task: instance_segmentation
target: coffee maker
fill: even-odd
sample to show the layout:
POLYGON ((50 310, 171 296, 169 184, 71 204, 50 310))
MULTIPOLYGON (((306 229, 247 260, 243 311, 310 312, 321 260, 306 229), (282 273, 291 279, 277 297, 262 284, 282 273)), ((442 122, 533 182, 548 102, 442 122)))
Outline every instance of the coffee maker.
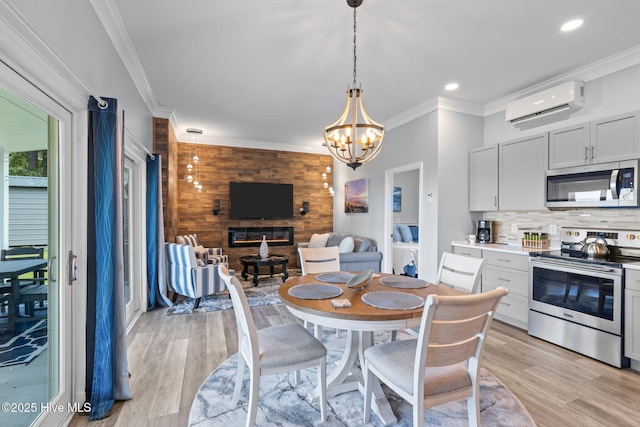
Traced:
POLYGON ((492 221, 479 220, 477 223, 477 243, 492 243, 492 221))

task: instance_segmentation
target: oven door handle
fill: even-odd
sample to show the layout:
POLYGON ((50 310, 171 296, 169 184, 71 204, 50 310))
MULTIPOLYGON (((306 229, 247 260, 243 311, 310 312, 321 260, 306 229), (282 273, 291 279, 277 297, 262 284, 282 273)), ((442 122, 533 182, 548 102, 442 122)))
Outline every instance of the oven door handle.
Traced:
POLYGON ((622 274, 620 269, 609 267, 591 265, 587 265, 580 263, 576 263, 561 261, 557 261, 550 259, 546 258, 543 260, 536 258, 530 258, 530 263, 535 264, 540 267, 545 268, 561 267, 574 270, 576 273, 580 273, 582 271, 589 271, 605 273, 612 273, 618 275, 622 274))

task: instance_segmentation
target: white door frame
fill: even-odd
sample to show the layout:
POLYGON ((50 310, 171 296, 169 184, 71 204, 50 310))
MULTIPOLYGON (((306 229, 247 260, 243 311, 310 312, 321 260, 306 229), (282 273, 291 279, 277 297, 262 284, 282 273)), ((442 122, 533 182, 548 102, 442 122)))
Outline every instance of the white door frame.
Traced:
MULTIPOLYGON (((383 257, 382 271, 388 273, 392 273, 393 269, 393 246, 393 198, 394 176, 398 173, 414 170, 418 170, 419 174, 418 192, 419 196, 418 206, 419 210, 418 217, 419 247, 420 257, 423 252, 422 247, 424 239, 421 235, 423 228, 423 162, 419 162, 385 170, 385 210, 384 233, 384 253, 390 255, 383 257)), ((422 278, 422 273, 423 269, 418 269, 418 276, 422 278)))
POLYGON ((131 204, 133 217, 131 218, 132 242, 132 266, 133 270, 131 288, 133 302, 135 307, 131 310, 127 310, 127 334, 131 329, 142 313, 147 310, 147 270, 146 247, 146 191, 147 187, 146 176, 146 151, 143 146, 132 133, 125 128, 124 143, 125 141, 124 155, 133 162, 132 177, 132 197, 131 204))

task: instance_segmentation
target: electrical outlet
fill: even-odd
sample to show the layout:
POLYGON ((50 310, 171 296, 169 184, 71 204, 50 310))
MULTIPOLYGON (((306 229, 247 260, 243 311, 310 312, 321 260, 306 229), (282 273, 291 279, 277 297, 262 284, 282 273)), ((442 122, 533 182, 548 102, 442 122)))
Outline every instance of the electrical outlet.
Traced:
POLYGON ((549 234, 552 235, 556 235, 557 233, 557 225, 553 224, 550 224, 549 227, 549 234))
POLYGON ((511 232, 513 233, 517 233, 518 231, 518 225, 514 223, 512 223, 510 229, 511 227, 511 232))

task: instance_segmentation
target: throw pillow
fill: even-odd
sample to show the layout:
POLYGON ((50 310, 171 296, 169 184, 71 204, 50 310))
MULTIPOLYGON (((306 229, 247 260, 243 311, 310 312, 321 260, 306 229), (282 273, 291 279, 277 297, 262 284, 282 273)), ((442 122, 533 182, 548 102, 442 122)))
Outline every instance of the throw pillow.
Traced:
POLYGON ((176 243, 183 244, 187 244, 194 247, 199 245, 198 239, 196 234, 188 234, 190 235, 176 236, 176 243))
POLYGON ((339 246, 339 245, 346 236, 345 234, 339 233, 331 233, 326 246, 328 247, 335 246, 339 246))
POLYGON ((340 243, 338 247, 339 251, 339 253, 349 253, 354 251, 355 244, 354 241, 353 237, 349 236, 346 236, 340 243))
POLYGON ((206 266, 205 262, 201 259, 197 259, 197 264, 199 267, 203 267, 206 266))
POLYGON ((308 247, 311 248, 315 248, 326 247, 329 237, 330 233, 321 233, 323 234, 314 233, 311 237, 308 247))
POLYGON ((404 242, 413 242, 413 237, 410 229, 408 225, 399 225, 402 236, 404 242))
POLYGON ((398 224, 394 224, 393 237, 393 242, 402 242, 403 240, 402 232, 400 230, 400 225, 398 224))
POLYGON ((197 255, 198 254, 206 253, 207 251, 203 246, 199 245, 194 247, 194 251, 197 255))
POLYGON ((371 243, 368 239, 360 237, 355 237, 353 238, 354 242, 354 247, 353 252, 365 252, 370 251, 371 247, 371 243))

